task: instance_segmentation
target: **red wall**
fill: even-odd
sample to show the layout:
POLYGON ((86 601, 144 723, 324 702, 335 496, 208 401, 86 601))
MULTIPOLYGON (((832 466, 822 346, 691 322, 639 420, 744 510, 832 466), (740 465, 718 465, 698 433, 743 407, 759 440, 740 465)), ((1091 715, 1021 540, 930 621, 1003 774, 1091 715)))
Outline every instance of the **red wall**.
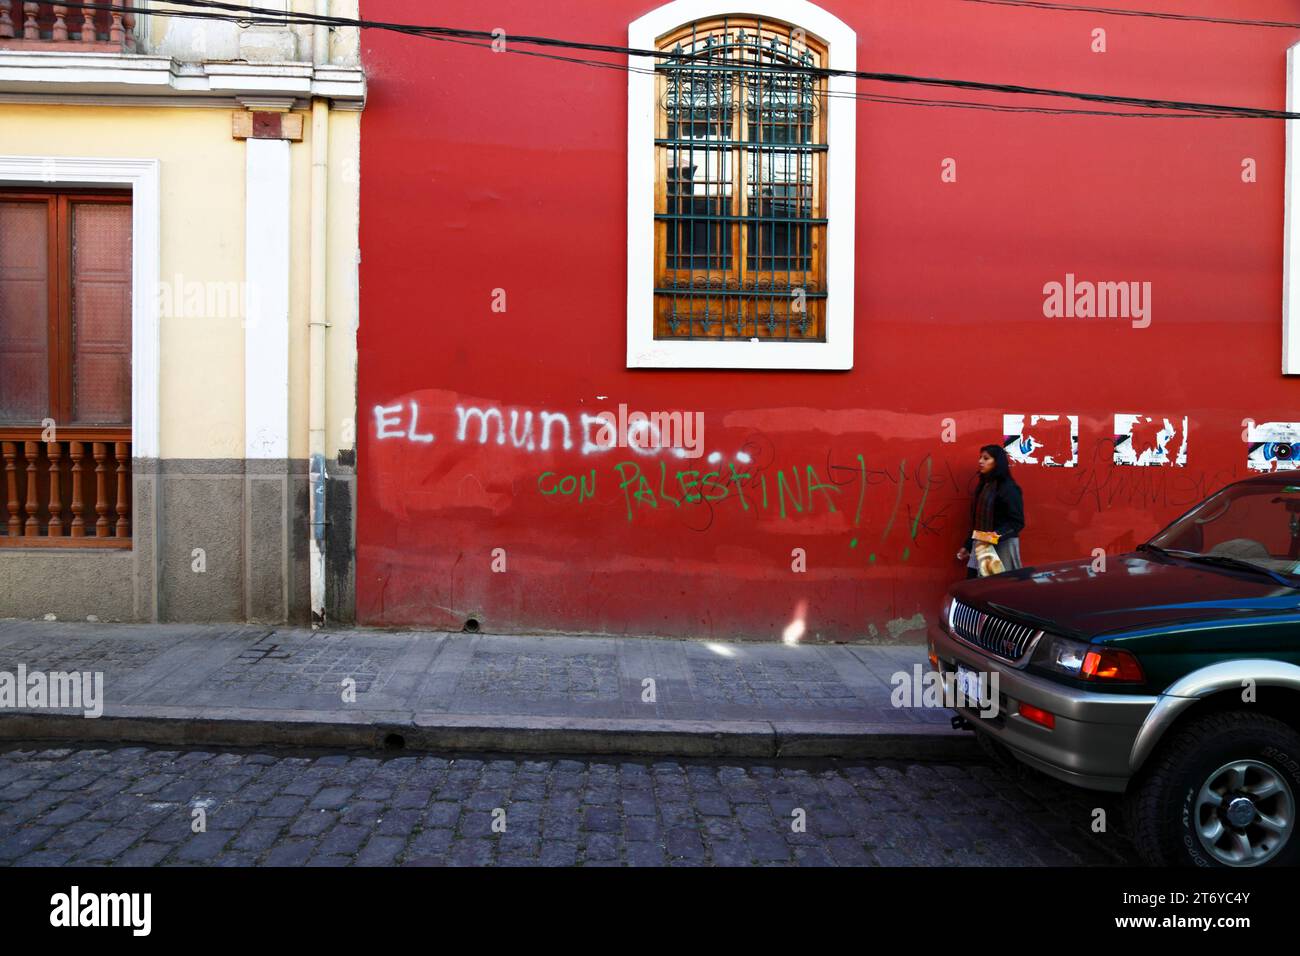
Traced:
MULTIPOLYGON (((1027 507, 1022 551, 1027 564, 1126 550, 1222 483, 1248 475, 1242 421, 1300 420, 1297 383, 1281 376, 1284 123, 1276 120, 1138 119, 1020 114, 860 103, 857 139, 855 362, 850 373, 626 370, 626 74, 368 30, 362 39, 371 92, 362 123, 357 605, 361 622, 459 629, 470 616, 492 631, 552 630, 776 640, 794 620, 806 620, 805 640, 920 639, 916 614, 933 615, 945 586, 965 573, 952 556, 964 539, 978 446, 1001 440, 1003 413, 1079 415, 1078 465, 1068 468, 1017 465, 1027 507), (457 440, 457 405, 579 415, 618 407, 704 412, 706 447, 752 477, 717 500, 675 503, 661 498, 661 483, 675 499, 677 470, 714 470, 702 462, 616 451, 543 451, 457 440), (1070 273, 1082 280, 1152 282, 1152 325, 1140 330, 1123 320, 1045 319, 1043 286, 1070 273), (1115 412, 1190 419, 1186 467, 1115 467, 1112 438, 1115 412), (413 403, 430 441, 379 440, 374 407, 413 403), (659 506, 627 499, 616 464, 639 462, 659 506), (781 513, 775 494, 778 471, 809 481, 820 487, 781 513), (555 477, 595 472, 592 496, 543 495, 555 477), (806 549, 807 573, 792 572, 792 548, 806 549), (957 183, 941 182, 943 159, 957 160, 957 183), (1257 161, 1257 182, 1242 182, 1244 158, 1257 161), (505 289, 507 312, 493 312, 493 289, 505 289), (495 548, 505 549, 506 572, 491 571, 495 548), (942 441, 943 419, 955 421, 956 443, 942 441)), ((859 69, 1284 109, 1287 48, 1300 32, 1026 10, 948 0, 827 0, 823 5, 857 30, 859 69), (1107 29, 1107 53, 1092 53, 1092 29, 1107 29)), ((656 5, 647 1, 566 3, 387 0, 363 4, 363 16, 625 44, 628 23, 656 5)), ((1296 20, 1292 2, 1180 2, 1179 12, 1296 20)), ((862 84, 863 91, 948 98, 944 91, 862 84)), ((978 100, 1043 103, 988 94, 978 100)))

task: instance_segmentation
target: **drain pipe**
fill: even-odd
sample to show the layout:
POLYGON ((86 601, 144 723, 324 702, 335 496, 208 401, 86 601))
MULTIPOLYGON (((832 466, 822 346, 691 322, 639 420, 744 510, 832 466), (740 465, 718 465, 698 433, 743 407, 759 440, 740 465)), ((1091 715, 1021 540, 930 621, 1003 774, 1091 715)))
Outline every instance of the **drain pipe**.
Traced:
MULTIPOLYGON (((309 359, 310 598, 312 628, 318 628, 325 623, 326 493, 326 355, 325 340, 327 323, 327 225, 329 104, 325 98, 312 99, 312 144, 311 177, 309 359)), ((320 67, 328 62, 329 27, 317 24, 313 31, 313 64, 320 67)), ((316 14, 322 17, 329 16, 330 0, 316 0, 316 14)))

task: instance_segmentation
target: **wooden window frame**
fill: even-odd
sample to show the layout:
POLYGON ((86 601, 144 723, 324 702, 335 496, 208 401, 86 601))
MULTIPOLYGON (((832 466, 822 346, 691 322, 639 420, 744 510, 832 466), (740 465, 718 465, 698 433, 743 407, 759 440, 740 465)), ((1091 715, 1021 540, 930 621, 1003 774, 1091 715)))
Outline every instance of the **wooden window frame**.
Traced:
MULTIPOLYGON (((73 417, 72 242, 72 204, 132 205, 132 193, 111 189, 37 189, 26 187, 0 187, 0 202, 44 202, 47 207, 47 260, 53 273, 48 292, 47 325, 49 348, 47 356, 48 390, 45 418, 54 420, 60 439, 111 442, 130 441, 133 436, 131 420, 118 423, 75 422, 73 417)), ((0 421, 0 428, 6 440, 40 440, 44 429, 40 422, 32 423, 0 421)))
MULTIPOLYGON (((813 79, 808 139, 787 150, 752 136, 748 85, 754 72, 725 75, 730 117, 720 118, 701 143, 708 183, 709 156, 730 164, 729 196, 717 204, 731 220, 720 224, 717 235, 729 238, 729 263, 714 265, 715 252, 705 253, 703 268, 694 267, 695 252, 688 255, 693 265, 682 268, 680 250, 669 263, 670 236, 681 225, 695 226, 701 219, 656 219, 654 337, 656 341, 744 341, 748 339, 809 343, 826 341, 826 267, 824 255, 827 213, 825 179, 827 160, 827 79, 813 79), (770 268, 763 268, 763 253, 756 254, 756 267, 750 268, 750 230, 763 228, 763 218, 750 218, 753 160, 777 154, 809 164, 810 214, 806 225, 787 224, 787 238, 792 227, 809 230, 808 269, 775 268, 775 254, 770 268), (809 329, 794 333, 796 288, 804 290, 809 329), (686 305, 687 334, 679 335, 670 324, 686 305), (764 325, 763 316, 783 316, 784 334, 764 325), (702 300, 705 322, 696 319, 702 300), (694 335, 696 324, 709 327, 694 335)), ((752 16, 726 15, 682 25, 659 39, 656 47, 666 54, 683 44, 697 48, 706 39, 720 34, 725 40, 740 34, 756 37, 759 49, 773 39, 787 43, 785 53, 807 53, 814 69, 827 64, 826 44, 792 24, 752 16)), ((675 154, 695 154, 694 146, 681 146, 681 136, 670 139, 669 72, 661 67, 656 76, 656 216, 681 216, 680 208, 672 208, 667 160, 675 154)), ((724 196, 710 194, 706 185, 706 200, 722 200, 724 196)), ((759 178, 757 187, 777 185, 759 178)), ((749 63, 729 57, 727 62, 749 63)), ((719 182, 726 171, 718 168, 719 182)), ((778 231, 770 221, 766 228, 778 231)))
POLYGON ((130 288, 132 377, 135 373, 136 322, 141 298, 137 295, 135 182, 128 191, 112 187, 39 188, 33 185, 0 186, 0 202, 23 202, 45 206, 47 237, 47 388, 45 413, 38 422, 0 422, 0 489, 5 519, 0 548, 133 549, 133 463, 131 457, 135 403, 134 381, 127 422, 73 422, 73 205, 126 205, 132 212, 130 288), (54 441, 47 441, 46 419, 55 423, 54 441))
POLYGON ((87 188, 92 189, 129 189, 132 197, 132 351, 131 458, 153 460, 161 456, 160 394, 161 380, 161 325, 158 294, 161 270, 161 161, 156 158, 91 157, 0 155, 0 186, 14 186, 30 190, 87 188))

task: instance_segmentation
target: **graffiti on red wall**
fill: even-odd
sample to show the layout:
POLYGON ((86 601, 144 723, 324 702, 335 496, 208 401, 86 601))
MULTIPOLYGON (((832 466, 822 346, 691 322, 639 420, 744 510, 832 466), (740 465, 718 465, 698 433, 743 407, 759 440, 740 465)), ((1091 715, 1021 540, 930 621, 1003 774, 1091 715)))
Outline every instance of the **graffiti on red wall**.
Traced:
MULTIPOLYGON (((709 415, 709 444, 695 454, 648 440, 623 443, 601 432, 610 418, 602 408, 527 408, 436 389, 400 395, 372 406, 367 473, 373 476, 371 498, 393 521, 387 559, 422 581, 447 556, 462 590, 489 593, 488 583, 462 568, 489 528, 493 544, 512 551, 517 562, 551 547, 553 534, 588 542, 592 567, 654 561, 665 551, 688 552, 692 540, 707 554, 758 563, 755 574, 776 575, 795 547, 816 552, 812 574, 839 576, 835 588, 851 587, 855 570, 887 590, 886 610, 867 631, 914 614, 913 597, 961 573, 953 557, 969 530, 969 502, 977 480, 973 461, 978 445, 992 441, 1012 446, 1018 478, 1026 488, 1028 537, 1025 549, 1031 563, 1077 557, 1099 548, 1112 553, 1130 550, 1167 519, 1248 471, 1247 463, 1215 469, 1189 468, 1188 430, 1197 427, 1187 415, 1117 413, 1112 416, 983 414, 984 433, 948 442, 937 418, 930 440, 911 427, 903 438, 884 433, 867 410, 860 411, 862 427, 853 428, 854 412, 842 410, 824 438, 792 431, 785 409, 738 418, 723 410, 709 415)), ((1285 449, 1261 450, 1262 437, 1287 438, 1284 426, 1243 427, 1240 448, 1259 459, 1266 453, 1290 468, 1285 449)), ((433 609, 450 609, 467 599, 448 596, 433 609)), ((525 600, 523 591, 494 608, 525 600)), ((385 577, 384 599, 392 592, 392 579, 385 577)))

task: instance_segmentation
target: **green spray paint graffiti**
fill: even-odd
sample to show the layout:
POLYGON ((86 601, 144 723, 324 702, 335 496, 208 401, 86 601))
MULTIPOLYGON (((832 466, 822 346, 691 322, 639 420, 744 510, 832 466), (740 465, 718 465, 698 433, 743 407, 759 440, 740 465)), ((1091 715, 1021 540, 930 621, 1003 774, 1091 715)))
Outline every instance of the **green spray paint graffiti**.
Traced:
MULTIPOLYGON (((910 472, 905 458, 894 468, 869 470, 864 454, 856 454, 856 467, 827 463, 824 469, 832 478, 824 481, 816 465, 804 464, 778 468, 751 468, 730 463, 711 471, 671 467, 662 460, 647 468, 633 459, 616 462, 610 469, 614 487, 622 498, 626 522, 633 525, 639 516, 683 509, 731 507, 753 517, 789 521, 818 514, 840 513, 835 499, 845 500, 855 483, 858 487, 848 539, 848 549, 858 550, 863 534, 862 517, 869 486, 894 484, 894 489, 881 489, 892 498, 892 507, 879 535, 877 549, 866 556, 866 565, 874 567, 884 549, 907 562, 923 536, 938 537, 948 506, 927 517, 926 510, 932 487, 947 480, 934 475, 932 458, 928 455, 910 472)), ((558 475, 550 470, 539 475, 537 486, 543 496, 583 503, 597 498, 597 470, 575 475, 558 475)))
POLYGON ((596 486, 596 470, 591 468, 589 474, 577 475, 567 475, 557 480, 555 472, 547 471, 538 476, 537 486, 540 493, 545 496, 559 495, 567 497, 577 494, 577 500, 581 502, 594 497, 596 486))
MULTIPOLYGON (((633 522, 637 505, 657 509, 661 503, 679 508, 684 504, 713 503, 724 501, 735 495, 743 511, 757 510, 760 506, 751 504, 745 493, 745 486, 754 476, 729 464, 729 472, 725 477, 721 471, 677 470, 670 481, 666 462, 660 462, 658 480, 653 486, 636 461, 622 461, 613 466, 619 477, 618 489, 624 494, 628 522, 633 522)), ((777 508, 780 518, 814 511, 817 500, 813 493, 821 492, 826 509, 836 512, 833 497, 842 490, 834 484, 822 482, 813 465, 779 470, 775 479, 777 508)), ((761 510, 769 508, 768 475, 764 473, 757 476, 762 494, 761 510)))

